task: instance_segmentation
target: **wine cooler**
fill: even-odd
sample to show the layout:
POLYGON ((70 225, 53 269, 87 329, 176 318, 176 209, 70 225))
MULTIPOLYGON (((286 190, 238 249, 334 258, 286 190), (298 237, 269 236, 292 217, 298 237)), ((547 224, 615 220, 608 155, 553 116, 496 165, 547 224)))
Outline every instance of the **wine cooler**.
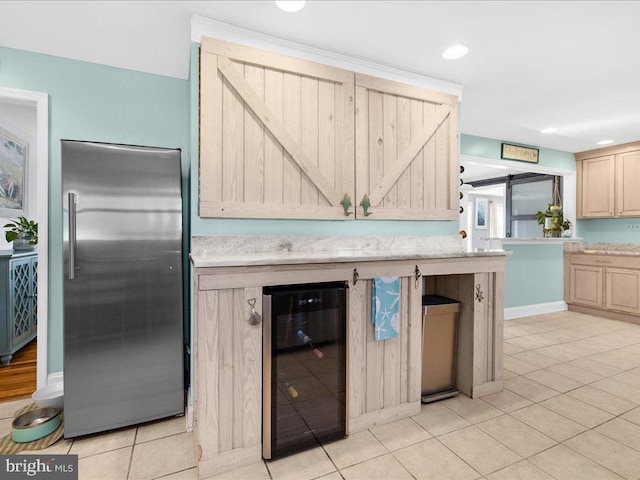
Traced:
POLYGON ((263 305, 264 320, 263 334, 263 457, 267 459, 277 458, 345 437, 346 417, 346 335, 347 287, 345 282, 324 283, 270 287, 264 288, 263 305))

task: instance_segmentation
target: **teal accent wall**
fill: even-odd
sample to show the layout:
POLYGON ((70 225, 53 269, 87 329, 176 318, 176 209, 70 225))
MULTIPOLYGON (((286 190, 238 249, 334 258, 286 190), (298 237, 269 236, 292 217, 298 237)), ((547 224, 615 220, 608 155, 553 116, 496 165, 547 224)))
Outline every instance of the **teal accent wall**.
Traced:
MULTIPOLYGON (((62 289, 62 215, 60 139, 68 139, 133 144, 182 149, 183 171, 183 191, 188 192, 189 158, 189 81, 182 80, 12 49, 0 47, 0 86, 44 92, 49 95, 49 307, 48 369, 50 373, 63 370, 62 289)), ((185 228, 189 217, 185 213, 185 228)), ((184 195, 186 208, 188 195, 184 195)))
MULTIPOLYGON (((507 245, 503 247, 513 253, 507 258, 505 276, 505 308, 552 302, 563 301, 564 297, 564 257, 562 244, 507 245)), ((461 135, 461 154, 485 158, 500 159, 502 141, 468 135, 461 135)), ((540 149, 538 165, 553 168, 560 168, 570 170, 575 170, 575 161, 573 153, 549 149, 535 147, 540 149)), ((579 232, 582 236, 582 227, 579 225, 579 232)), ((507 143, 515 143, 507 140, 503 140, 507 143)))
POLYGON ((505 308, 516 307, 544 303, 562 301, 564 297, 564 257, 562 244, 549 244, 547 245, 504 245, 505 249, 514 253, 507 257, 505 276, 505 308))
POLYGON ((191 164, 192 179, 191 202, 193 207, 191 213, 191 234, 266 234, 321 235, 325 234, 340 235, 458 235, 458 221, 395 221, 381 220, 353 221, 260 219, 222 219, 200 218, 198 214, 198 141, 199 121, 198 117, 199 83, 199 43, 191 43, 191 149, 192 153, 191 164))
POLYGON ((611 219, 596 219, 578 220, 578 235, 583 238, 585 242, 604 242, 627 243, 640 243, 640 230, 630 230, 626 228, 627 224, 632 223, 640 223, 640 218, 613 218, 611 219))
MULTIPOLYGON (((462 134, 461 137, 461 147, 460 152, 465 155, 475 156, 484 158, 501 159, 501 143, 523 144, 506 140, 498 140, 462 134)), ((575 170, 575 159, 573 153, 550 149, 542 148, 535 146, 531 147, 539 149, 539 161, 538 165, 553 168, 561 168, 571 170, 575 170)), ((526 164, 525 161, 520 163, 526 164)))

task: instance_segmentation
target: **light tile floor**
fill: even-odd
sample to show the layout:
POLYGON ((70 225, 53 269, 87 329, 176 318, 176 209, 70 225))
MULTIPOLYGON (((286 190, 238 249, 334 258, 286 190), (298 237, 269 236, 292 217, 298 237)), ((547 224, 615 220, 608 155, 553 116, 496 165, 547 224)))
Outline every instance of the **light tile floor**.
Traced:
MULTIPOLYGON (((344 440, 272 462, 259 462, 216 477, 220 479, 329 480, 475 479, 482 478, 493 480, 532 479, 592 480, 640 478, 640 326, 571 312, 530 317, 505 322, 505 391, 474 400, 461 396, 422 407, 421 413, 414 417, 354 434, 344 440)), ((196 478, 192 435, 184 432, 184 418, 176 418, 73 441, 62 441, 50 448, 50 453, 77 453, 80 458, 80 479, 143 479, 192 480, 196 478)), ((10 415, 27 401, 0 404, 0 435, 10 431, 10 415)))

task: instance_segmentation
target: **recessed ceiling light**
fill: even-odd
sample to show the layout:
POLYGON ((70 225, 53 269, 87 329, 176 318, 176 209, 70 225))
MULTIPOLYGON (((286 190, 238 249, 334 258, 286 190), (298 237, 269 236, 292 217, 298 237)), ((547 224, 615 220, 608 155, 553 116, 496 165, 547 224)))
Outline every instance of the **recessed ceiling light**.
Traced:
POLYGON ((550 128, 546 128, 542 130, 541 129, 541 133, 546 134, 554 133, 558 132, 558 128, 554 127, 548 127, 550 128))
POLYGON ((467 54, 469 49, 463 45, 455 45, 446 49, 442 54, 443 58, 450 60, 461 58, 467 54))
POLYGON ((607 145, 615 142, 613 141, 615 140, 603 140, 596 143, 599 145, 607 145))
POLYGON ((276 0, 275 2, 278 7, 282 10, 286 12, 296 12, 301 10, 305 6, 306 0, 276 0))

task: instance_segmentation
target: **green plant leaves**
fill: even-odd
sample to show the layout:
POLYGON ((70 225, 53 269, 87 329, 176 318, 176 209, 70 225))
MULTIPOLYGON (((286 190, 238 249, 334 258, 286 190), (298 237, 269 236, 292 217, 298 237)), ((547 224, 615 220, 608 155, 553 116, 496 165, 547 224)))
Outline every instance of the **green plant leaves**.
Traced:
POLYGON ((35 221, 29 220, 23 216, 19 216, 18 218, 4 225, 4 229, 8 229, 5 233, 5 238, 7 242, 12 242, 21 234, 25 234, 30 236, 31 240, 29 241, 30 245, 37 245, 38 241, 38 225, 35 221))

